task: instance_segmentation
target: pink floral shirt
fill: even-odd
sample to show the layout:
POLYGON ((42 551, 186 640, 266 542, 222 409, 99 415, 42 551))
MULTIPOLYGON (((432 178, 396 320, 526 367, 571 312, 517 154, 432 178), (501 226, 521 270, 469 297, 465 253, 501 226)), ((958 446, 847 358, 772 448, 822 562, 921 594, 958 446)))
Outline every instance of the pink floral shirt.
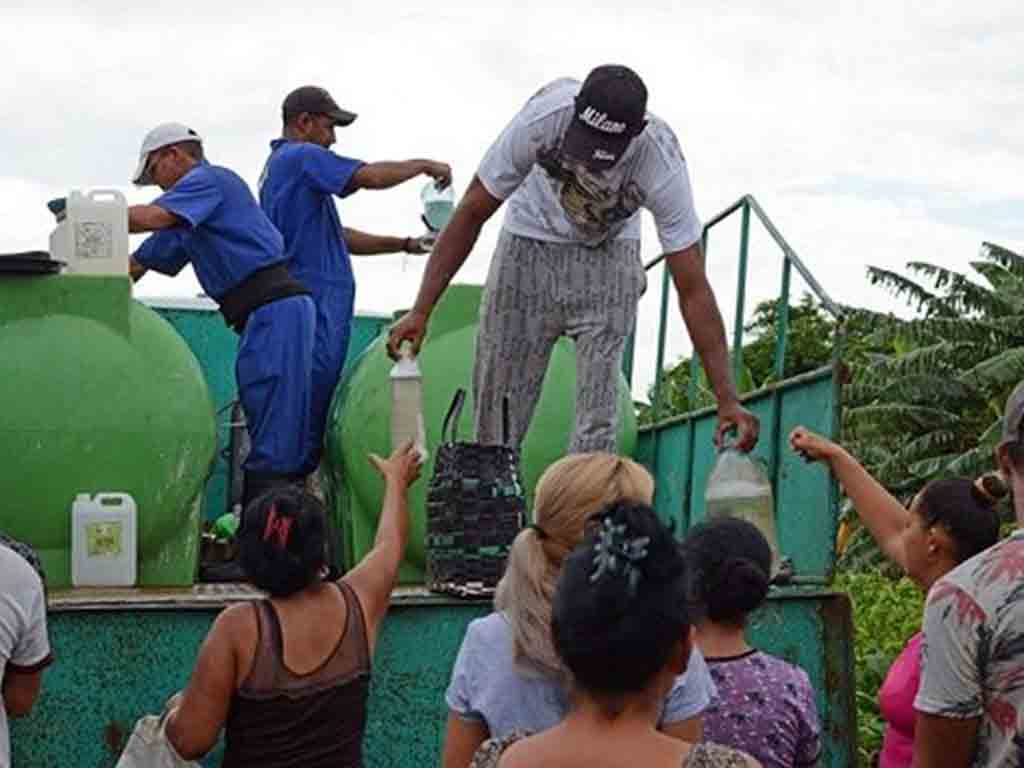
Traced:
POLYGON ((930 589, 925 611, 921 685, 914 704, 918 711, 942 717, 964 719, 977 717, 981 719, 973 768, 1024 768, 1024 531, 1019 532, 958 566, 930 589))

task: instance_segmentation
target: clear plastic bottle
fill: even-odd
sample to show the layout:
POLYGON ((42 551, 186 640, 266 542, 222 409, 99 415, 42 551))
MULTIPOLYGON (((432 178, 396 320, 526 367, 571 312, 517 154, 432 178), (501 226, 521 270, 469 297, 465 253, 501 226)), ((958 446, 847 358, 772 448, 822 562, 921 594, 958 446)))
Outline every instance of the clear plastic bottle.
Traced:
POLYGON ((430 232, 435 234, 440 232, 447 224, 454 212, 454 191, 451 183, 441 189, 436 181, 429 181, 423 188, 421 192, 421 199, 423 207, 423 220, 430 232))
POLYGON ((727 447, 720 451, 708 479, 705 492, 706 513, 709 520, 725 516, 743 519, 757 526, 767 540, 772 552, 772 576, 777 573, 780 563, 780 556, 775 528, 773 494, 771 483, 759 462, 752 457, 732 447, 727 447))
POLYGON ((422 375, 415 358, 404 349, 402 355, 392 368, 390 375, 392 394, 391 427, 392 450, 411 441, 420 455, 421 460, 425 461, 428 455, 427 451, 423 410, 422 375))

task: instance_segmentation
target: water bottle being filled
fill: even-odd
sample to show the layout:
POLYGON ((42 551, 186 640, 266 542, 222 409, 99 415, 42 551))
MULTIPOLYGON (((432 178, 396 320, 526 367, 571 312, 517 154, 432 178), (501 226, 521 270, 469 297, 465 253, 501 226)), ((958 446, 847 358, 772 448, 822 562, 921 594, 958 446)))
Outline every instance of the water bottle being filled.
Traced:
POLYGON ((421 191, 421 200, 423 208, 422 220, 428 231, 426 236, 432 245, 438 235, 447 224, 454 211, 454 190, 450 183, 442 188, 438 182, 432 180, 425 185, 421 191))
POLYGON ((421 199, 423 206, 423 220, 430 231, 436 233, 441 231, 446 225, 451 217, 454 210, 454 190, 450 183, 442 187, 439 182, 432 180, 425 185, 421 191, 421 199))
POLYGON ((421 461, 425 461, 428 455, 426 441, 423 411, 422 375, 417 362, 407 348, 403 348, 400 358, 392 368, 390 375, 392 394, 391 425, 392 450, 408 442, 412 442, 420 457, 421 461))
POLYGON ((719 453, 707 482, 705 494, 706 511, 708 519, 728 516, 745 520, 756 526, 766 538, 772 552, 772 577, 779 571, 780 557, 775 528, 773 495, 771 483, 757 460, 731 446, 726 446, 719 453))

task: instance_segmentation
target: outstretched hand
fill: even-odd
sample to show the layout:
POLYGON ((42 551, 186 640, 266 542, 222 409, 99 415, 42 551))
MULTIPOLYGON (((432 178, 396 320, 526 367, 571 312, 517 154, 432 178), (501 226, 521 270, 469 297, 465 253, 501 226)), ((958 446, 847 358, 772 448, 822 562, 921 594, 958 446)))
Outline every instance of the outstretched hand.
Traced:
POLYGON ((422 466, 421 459, 411 440, 393 451, 391 455, 386 459, 371 453, 368 458, 372 466, 388 481, 396 482, 404 489, 408 488, 418 479, 422 466))
POLYGON ((807 461, 828 461, 837 454, 840 449, 838 445, 830 440, 811 431, 802 426, 798 426, 791 431, 789 439, 791 449, 802 456, 807 461))
POLYGON ((758 440, 760 424, 758 418, 752 413, 736 402, 718 406, 718 423, 715 436, 715 446, 721 448, 726 434, 731 431, 735 430, 739 433, 734 447, 741 451, 748 452, 756 446, 758 440))

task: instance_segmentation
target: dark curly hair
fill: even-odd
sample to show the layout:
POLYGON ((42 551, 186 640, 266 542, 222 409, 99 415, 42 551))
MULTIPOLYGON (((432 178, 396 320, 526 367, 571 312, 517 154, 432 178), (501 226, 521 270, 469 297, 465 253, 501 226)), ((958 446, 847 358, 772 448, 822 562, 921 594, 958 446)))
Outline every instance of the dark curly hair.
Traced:
POLYGON ((767 540, 756 526, 739 518, 725 517, 697 525, 688 533, 684 546, 693 571, 695 597, 707 618, 714 622, 735 625, 745 625, 747 615, 763 603, 769 591, 772 554, 767 540))
POLYGON ((251 502, 244 512, 239 535, 240 564, 254 585, 276 597, 284 597, 300 591, 320 579, 327 560, 327 520, 325 507, 316 497, 295 486, 282 486, 274 488, 251 502))
POLYGON ((618 501, 595 516, 590 533, 564 562, 553 600, 552 630, 555 648, 579 687, 597 694, 621 694, 643 690, 668 661, 675 644, 689 636, 690 619, 686 597, 687 569, 679 544, 649 506, 618 501), (614 563, 599 554, 605 523, 615 526, 620 542, 613 547, 614 563), (645 553, 633 560, 620 554, 632 545, 645 553))

